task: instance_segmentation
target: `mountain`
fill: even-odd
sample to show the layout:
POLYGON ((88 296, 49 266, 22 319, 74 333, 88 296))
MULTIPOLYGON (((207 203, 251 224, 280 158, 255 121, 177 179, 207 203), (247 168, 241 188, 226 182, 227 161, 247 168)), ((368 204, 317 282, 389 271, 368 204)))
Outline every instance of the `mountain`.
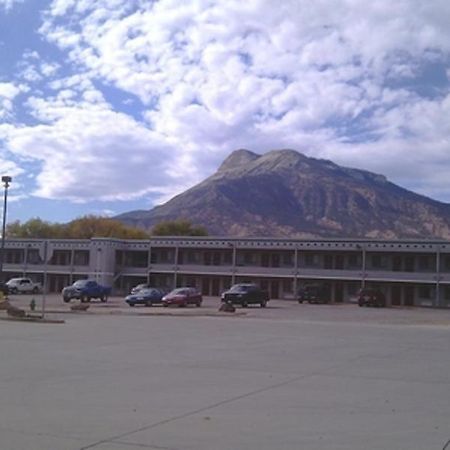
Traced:
POLYGON ((215 174, 164 204, 147 211, 133 211, 114 217, 126 224, 149 228, 161 221, 187 217, 194 225, 204 225, 213 236, 269 237, 422 238, 450 238, 450 205, 433 200, 402 188, 390 182, 383 176, 366 171, 339 166, 331 161, 311 158, 293 150, 274 150, 261 155, 242 149, 234 152, 223 162, 215 174))

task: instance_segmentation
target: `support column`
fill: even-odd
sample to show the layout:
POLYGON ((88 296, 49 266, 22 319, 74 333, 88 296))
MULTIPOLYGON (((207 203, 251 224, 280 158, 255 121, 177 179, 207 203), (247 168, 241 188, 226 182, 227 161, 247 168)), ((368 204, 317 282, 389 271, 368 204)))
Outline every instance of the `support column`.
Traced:
POLYGON ((233 243, 232 263, 232 277, 231 284, 234 285, 235 283, 236 262, 236 243, 233 243))
POLYGON ((74 257, 75 253, 75 249, 72 247, 71 249, 70 264, 69 285, 73 283, 73 276, 75 263, 75 259, 74 257))
POLYGON ((179 249, 177 245, 175 248, 175 257, 174 273, 174 277, 173 281, 174 285, 173 288, 175 288, 177 287, 177 283, 178 261, 178 253, 179 249))
POLYGON ((365 244, 362 244, 359 246, 362 250, 362 266, 361 285, 361 289, 363 289, 365 288, 366 280, 366 251, 365 244))
POLYGON ((435 292, 434 307, 439 307, 440 305, 440 246, 438 243, 436 254, 436 283, 435 292))
POLYGON ((151 283, 150 282, 151 270, 151 262, 152 252, 152 248, 151 243, 149 246, 147 264, 147 284, 151 283))
POLYGON ((294 300, 297 301, 298 301, 298 248, 295 248, 294 253, 294 281, 293 285, 294 293, 294 300))

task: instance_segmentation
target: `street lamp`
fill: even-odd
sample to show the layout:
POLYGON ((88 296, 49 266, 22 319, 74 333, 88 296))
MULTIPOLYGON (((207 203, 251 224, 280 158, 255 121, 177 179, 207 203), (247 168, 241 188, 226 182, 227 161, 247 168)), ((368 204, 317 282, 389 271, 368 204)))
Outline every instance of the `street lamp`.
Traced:
POLYGON ((4 281, 3 278, 3 273, 4 251, 5 244, 6 222, 7 199, 8 189, 9 185, 13 178, 9 176, 2 176, 1 181, 4 186, 4 200, 3 213, 2 236, 1 241, 0 264, 0 281, 4 281))

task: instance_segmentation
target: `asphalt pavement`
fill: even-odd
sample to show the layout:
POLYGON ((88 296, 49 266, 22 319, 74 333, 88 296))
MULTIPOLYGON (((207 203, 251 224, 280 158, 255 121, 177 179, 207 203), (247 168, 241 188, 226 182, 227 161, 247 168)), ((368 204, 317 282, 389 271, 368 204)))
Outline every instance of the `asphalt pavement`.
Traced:
MULTIPOLYGON (((450 439, 450 311, 413 308, 359 308, 355 305, 302 305, 285 301, 271 301, 267 308, 238 309, 236 314, 218 313, 219 299, 207 298, 202 308, 129 308, 121 298, 113 298, 105 304, 92 303, 88 311, 75 313, 56 295, 46 297, 46 315, 51 318, 64 318, 65 324, 55 324, 0 321, 0 449, 5 450, 130 450, 138 448, 176 450, 299 450, 387 450, 443 450, 450 439)), ((10 300, 14 305, 28 308, 32 296, 16 296, 10 300)), ((39 312, 42 299, 35 298, 39 312)))

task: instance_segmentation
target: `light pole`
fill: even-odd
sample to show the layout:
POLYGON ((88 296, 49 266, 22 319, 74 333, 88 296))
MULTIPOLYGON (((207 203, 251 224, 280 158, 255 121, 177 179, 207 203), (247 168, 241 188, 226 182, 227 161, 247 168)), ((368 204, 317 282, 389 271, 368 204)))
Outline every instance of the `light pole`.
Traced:
POLYGON ((357 248, 362 250, 362 268, 361 279, 361 289, 363 289, 365 288, 366 278, 366 249, 364 244, 357 244, 356 246, 357 248))
POLYGON ((2 234, 1 242, 0 263, 0 281, 4 281, 3 272, 4 252, 5 244, 6 222, 7 201, 7 197, 8 189, 9 185, 13 178, 9 176, 2 176, 1 181, 4 186, 4 202, 3 211, 2 234))

